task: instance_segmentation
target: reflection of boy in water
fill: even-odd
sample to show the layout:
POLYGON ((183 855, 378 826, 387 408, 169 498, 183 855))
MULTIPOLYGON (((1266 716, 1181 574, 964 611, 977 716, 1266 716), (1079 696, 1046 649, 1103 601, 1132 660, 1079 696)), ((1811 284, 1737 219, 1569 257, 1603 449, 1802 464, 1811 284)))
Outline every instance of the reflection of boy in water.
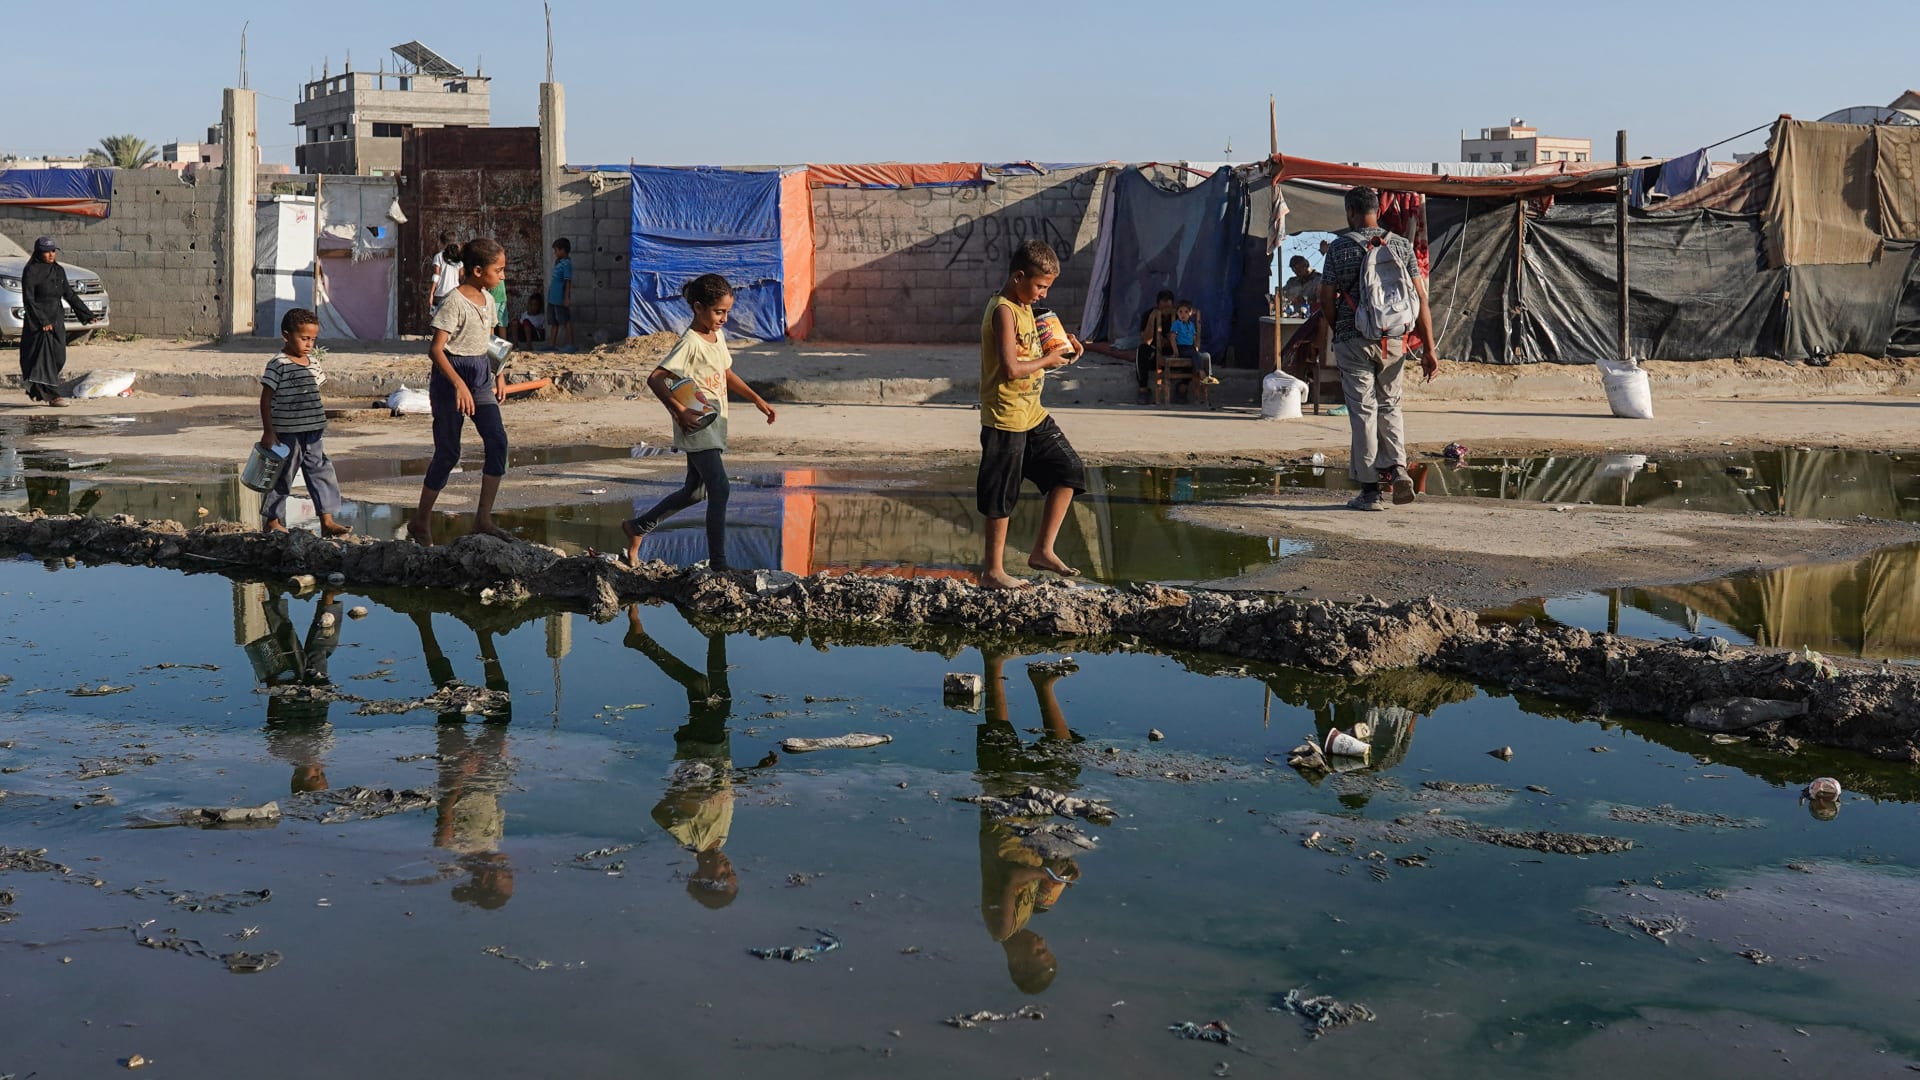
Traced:
MULTIPOLYGON (((258 681, 265 687, 300 685, 324 686, 329 684, 328 663, 339 642, 343 608, 335 592, 325 592, 317 603, 303 644, 289 614, 288 597, 282 593, 267 594, 245 585, 242 594, 250 601, 259 596, 268 632, 243 647, 258 681)), ((332 743, 328 701, 271 696, 266 697, 268 752, 293 766, 290 790, 295 794, 328 789, 324 758, 332 743)))
POLYGON ((738 878, 723 849, 729 835, 735 799, 731 781, 730 736, 727 727, 732 704, 727 675, 726 636, 722 633, 707 634, 706 673, 688 666, 644 632, 636 604, 628 607, 629 630, 623 643, 651 659, 662 672, 685 688, 688 701, 688 722, 675 732, 675 767, 665 794, 652 813, 653 820, 696 857, 696 867, 687 884, 688 893, 707 908, 717 909, 730 904, 738 894, 738 878))
MULTIPOLYGON (((1035 913, 1049 911, 1080 872, 1072 859, 1045 860, 1007 826, 982 809, 980 847, 982 885, 982 917, 990 936, 1005 949, 1010 977, 1017 988, 1028 995, 1042 993, 1054 979, 1058 963, 1042 937, 1026 926, 1035 913)), ((1065 752, 1080 739, 1068 729, 1053 688, 1061 676, 1058 671, 1029 669, 1045 732, 1035 744, 1025 744, 1009 718, 1002 671, 1008 653, 984 648, 986 705, 984 722, 977 729, 976 750, 979 778, 985 794, 1007 796, 1036 784, 1065 794, 1075 788, 1079 768, 1065 752)))
MULTIPOLYGON (((433 839, 434 846, 458 853, 460 866, 471 876, 450 890, 453 900, 489 910, 504 906, 512 897, 515 884, 513 867, 499 847, 505 833, 505 814, 498 801, 509 781, 513 765, 507 751, 507 724, 511 719, 511 704, 503 697, 503 704, 477 728, 468 727, 465 715, 457 711, 440 714, 437 732, 439 800, 433 839)), ((437 690, 458 683, 452 663, 438 644, 428 613, 411 614, 419 634, 429 674, 437 690)), ((505 695, 510 690, 490 631, 476 631, 485 687, 505 695)))

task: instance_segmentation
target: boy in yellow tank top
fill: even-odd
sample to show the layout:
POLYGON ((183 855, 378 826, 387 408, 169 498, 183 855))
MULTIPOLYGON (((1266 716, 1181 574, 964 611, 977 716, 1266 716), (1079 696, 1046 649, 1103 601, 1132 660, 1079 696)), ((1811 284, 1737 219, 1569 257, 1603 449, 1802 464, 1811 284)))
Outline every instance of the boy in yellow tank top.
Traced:
POLYGON ((1039 401, 1045 372, 1073 362, 1085 349, 1075 336, 1042 353, 1032 305, 1045 297, 1059 273, 1059 259, 1048 243, 1029 240, 1014 252, 1006 286, 989 301, 981 325, 981 462, 977 483, 977 506, 986 519, 985 559, 978 581, 984 589, 1024 588, 1026 582, 1005 572, 1004 549, 1009 523, 1023 480, 1031 480, 1045 495, 1042 522, 1028 562, 1031 568, 1070 577, 1080 574, 1054 554, 1054 543, 1075 494, 1085 491, 1085 470, 1080 458, 1039 401))

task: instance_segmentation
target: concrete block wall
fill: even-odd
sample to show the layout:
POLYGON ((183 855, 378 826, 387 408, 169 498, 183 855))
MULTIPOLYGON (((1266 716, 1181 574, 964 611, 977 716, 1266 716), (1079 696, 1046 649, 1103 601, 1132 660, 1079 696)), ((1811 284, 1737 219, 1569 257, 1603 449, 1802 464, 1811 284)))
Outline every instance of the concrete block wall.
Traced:
MULTIPOLYGON (((549 223, 553 235, 571 240, 574 275, 572 316, 577 324, 576 337, 582 347, 625 338, 628 331, 632 199, 630 178, 623 172, 562 173, 559 189, 559 207, 549 223)), ((543 283, 551 268, 551 252, 542 253, 543 283)))
POLYGON ((977 341, 981 315, 988 297, 1004 284, 1012 249, 1029 239, 1047 240, 1061 256, 1063 270, 1047 301, 1073 330, 1077 326, 1087 291, 1105 181, 1105 169, 1090 168, 1038 176, 1008 176, 987 187, 884 190, 817 188, 812 192, 816 251, 813 339, 838 341, 920 343, 977 341))
POLYGON ((20 208, 0 208, 0 231, 29 251, 36 236, 53 235, 62 247, 62 260, 99 273, 109 293, 111 325, 115 332, 171 337, 216 336, 220 330, 219 294, 220 270, 216 239, 219 218, 220 172, 199 168, 189 182, 171 170, 120 170, 116 173, 111 217, 99 219, 20 208))

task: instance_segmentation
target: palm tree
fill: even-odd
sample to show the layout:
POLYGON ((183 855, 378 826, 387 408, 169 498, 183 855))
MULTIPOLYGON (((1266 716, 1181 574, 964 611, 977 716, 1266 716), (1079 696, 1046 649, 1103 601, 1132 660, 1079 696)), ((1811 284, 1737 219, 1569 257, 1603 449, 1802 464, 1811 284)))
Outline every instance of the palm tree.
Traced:
POLYGON ((157 155, 156 149, 143 140, 131 134, 107 136, 101 140, 98 148, 88 152, 88 159, 104 159, 104 163, 116 168, 127 169, 139 168, 153 161, 157 155))

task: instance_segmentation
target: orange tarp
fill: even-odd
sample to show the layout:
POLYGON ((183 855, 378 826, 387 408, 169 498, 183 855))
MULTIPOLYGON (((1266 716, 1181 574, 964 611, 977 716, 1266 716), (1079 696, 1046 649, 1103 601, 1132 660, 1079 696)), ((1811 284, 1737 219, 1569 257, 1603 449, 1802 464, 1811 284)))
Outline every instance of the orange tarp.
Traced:
POLYGON ((812 212, 812 201, 807 170, 794 170, 781 176, 780 197, 780 213, 784 300, 787 337, 800 342, 809 336, 813 319, 811 307, 815 273, 815 243, 812 212))
POLYGON ((948 185, 985 182, 984 165, 976 163, 902 164, 898 163, 825 165, 809 164, 806 168, 812 186, 889 187, 909 187, 931 185, 948 185))

